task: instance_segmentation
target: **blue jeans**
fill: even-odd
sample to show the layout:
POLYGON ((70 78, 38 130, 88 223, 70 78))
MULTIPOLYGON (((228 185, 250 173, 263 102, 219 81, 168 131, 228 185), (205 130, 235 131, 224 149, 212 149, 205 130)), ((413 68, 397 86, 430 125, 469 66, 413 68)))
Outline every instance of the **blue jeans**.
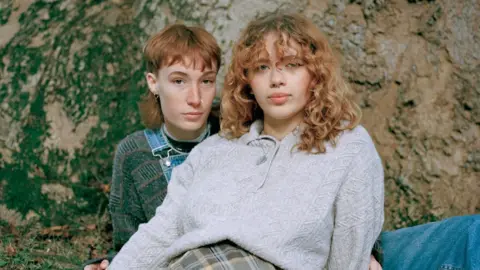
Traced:
POLYGON ((462 216, 449 218, 441 221, 383 233, 381 235, 383 254, 383 269, 388 270, 438 270, 442 269, 461 270, 480 270, 480 215, 473 215, 471 216, 462 216))

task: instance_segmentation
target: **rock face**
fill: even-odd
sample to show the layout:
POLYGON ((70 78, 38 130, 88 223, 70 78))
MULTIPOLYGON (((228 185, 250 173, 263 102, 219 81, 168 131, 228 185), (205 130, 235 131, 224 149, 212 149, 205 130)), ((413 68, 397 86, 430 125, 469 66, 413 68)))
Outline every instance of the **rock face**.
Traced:
MULTIPOLYGON (((141 50, 148 36, 170 23, 178 21, 203 25, 214 34, 224 50, 224 60, 228 65, 232 44, 248 21, 263 12, 277 10, 299 11, 310 18, 326 33, 342 60, 345 75, 356 92, 364 113, 363 124, 370 132, 384 161, 386 194, 386 229, 408 226, 450 216, 480 212, 480 86, 480 1, 340 0, 295 1, 277 0, 137 0, 85 1, 25 0, 21 1, 1 1, 0 9, 0 208, 16 221, 30 213, 39 217, 46 224, 62 224, 74 222, 82 215, 95 215, 104 212, 107 198, 101 188, 110 181, 112 160, 115 146, 125 135, 142 128, 136 103, 145 91, 141 50)), ((224 67, 219 76, 219 91, 223 81, 224 67)))

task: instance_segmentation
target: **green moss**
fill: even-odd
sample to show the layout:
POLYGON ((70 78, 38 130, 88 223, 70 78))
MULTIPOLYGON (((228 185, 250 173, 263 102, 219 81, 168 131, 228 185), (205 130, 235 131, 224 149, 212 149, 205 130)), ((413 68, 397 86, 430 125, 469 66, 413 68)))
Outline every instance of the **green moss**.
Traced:
MULTIPOLYGON (((4 201, 8 208, 15 209, 24 214, 31 210, 38 212, 48 211, 49 207, 49 203, 47 199, 41 192, 41 184, 46 180, 37 176, 29 177, 29 172, 34 171, 34 166, 44 166, 41 161, 39 155, 47 127, 43 107, 44 100, 43 91, 40 89, 35 99, 30 105, 30 112, 23 127, 23 136, 19 138, 20 142, 19 146, 23 151, 14 152, 12 159, 16 161, 15 164, 6 164, 6 174, 4 177, 7 181, 4 192, 4 201)), ((24 108, 28 102, 28 93, 18 91, 17 95, 18 99, 10 105, 14 108, 24 108)))
MULTIPOLYGON (((10 113, 14 120, 22 123, 22 131, 17 138, 20 150, 12 154, 13 164, 5 164, 5 176, 6 182, 1 203, 24 214, 31 210, 39 214, 44 225, 65 224, 73 224, 80 215, 101 214, 106 210, 107 196, 98 188, 100 183, 109 183, 115 145, 127 134, 141 128, 137 107, 137 102, 144 91, 142 59, 135 59, 142 47, 140 43, 146 37, 139 36, 140 30, 136 24, 115 26, 105 26, 99 13, 88 16, 86 10, 97 4, 98 8, 102 1, 79 2, 70 13, 59 8, 60 2, 47 3, 38 0, 20 17, 21 29, 17 34, 0 52, 0 59, 7 54, 11 61, 5 68, 14 75, 12 79, 0 85, 2 101, 9 97, 10 113), (44 141, 50 135, 44 108, 48 100, 63 101, 62 108, 70 120, 77 124, 94 115, 99 118, 98 125, 93 127, 83 142, 83 148, 75 150, 73 160, 64 149, 44 149, 44 141), (41 186, 46 183, 57 183, 72 188, 75 198, 60 205, 41 194, 41 186), (27 47, 33 37, 51 28, 55 24, 57 29, 56 35, 43 35, 46 45, 36 48, 27 47), (42 73, 42 79, 35 87, 34 96, 21 91, 29 77, 42 73), (71 46, 80 43, 85 44, 75 51, 71 60, 71 46), (48 10, 49 20, 39 18, 40 11, 48 10), (112 129, 104 130, 99 123, 107 123, 112 125, 112 129), (80 182, 73 184, 72 175, 78 175, 80 182), (30 104, 27 118, 21 113, 30 104), (113 74, 108 74, 112 65, 115 69, 113 74), (92 30, 87 33, 83 31, 87 26, 92 30), (68 71, 70 61, 72 61, 72 70, 68 71), (138 119, 133 122, 125 119, 138 119), (48 156, 47 161, 40 158, 48 156), (107 43, 105 37, 112 41, 107 43), (35 174, 39 170, 43 174, 35 174), (8 89, 13 90, 8 95, 8 89)), ((105 4, 104 9, 111 8, 105 4)))
POLYGON ((8 94, 8 89, 7 85, 0 85, 0 102, 3 102, 7 96, 8 94))
POLYGON ((29 179, 25 167, 25 163, 21 163, 14 166, 10 165, 6 165, 4 178, 7 179, 7 184, 5 188, 3 196, 4 202, 8 208, 16 210, 23 214, 25 214, 32 210, 36 212, 42 212, 48 210, 48 203, 44 195, 41 194, 41 183, 42 179, 36 178, 29 179), (16 167, 20 164, 20 168, 16 167))
POLYGON ((1 3, 0 4, 0 25, 3 25, 7 23, 12 12, 13 1, 5 1, 1 3))
POLYGON ((195 16, 197 10, 198 11, 199 10, 199 6, 197 2, 198 1, 186 0, 171 0, 169 1, 168 2, 169 6, 173 13, 178 17, 183 19, 183 20, 198 24, 200 24, 203 19, 203 16, 195 16))

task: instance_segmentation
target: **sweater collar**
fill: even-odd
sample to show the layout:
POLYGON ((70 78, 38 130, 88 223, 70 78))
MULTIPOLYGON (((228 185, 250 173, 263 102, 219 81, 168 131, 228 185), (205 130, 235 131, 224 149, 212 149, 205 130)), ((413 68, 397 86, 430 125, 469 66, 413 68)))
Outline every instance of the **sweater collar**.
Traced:
POLYGON ((243 135, 240 139, 241 142, 248 145, 254 141, 260 141, 264 139, 267 140, 274 141, 275 143, 284 145, 288 147, 292 147, 296 145, 300 142, 301 128, 302 127, 298 127, 294 130, 286 135, 282 140, 278 140, 274 137, 269 135, 261 135, 264 126, 263 124, 263 120, 255 120, 250 126, 249 132, 243 135))
POLYGON ((212 125, 208 122, 206 128, 202 134, 197 138, 195 140, 187 141, 178 140, 170 135, 167 131, 164 124, 160 129, 157 130, 157 136, 163 136, 166 141, 168 146, 169 146, 166 151, 172 149, 179 153, 188 153, 198 144, 204 140, 212 134, 216 132, 216 131, 212 132, 212 125))

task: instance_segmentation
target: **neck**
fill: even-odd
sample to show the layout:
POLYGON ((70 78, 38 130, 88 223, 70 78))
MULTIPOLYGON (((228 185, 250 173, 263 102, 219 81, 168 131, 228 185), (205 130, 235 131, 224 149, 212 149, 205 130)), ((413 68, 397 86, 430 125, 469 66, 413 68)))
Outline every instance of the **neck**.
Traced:
POLYGON ((201 128, 197 129, 199 130, 188 131, 178 128, 168 122, 165 122, 165 126, 166 132, 172 139, 179 141, 191 141, 196 139, 204 132, 206 127, 207 127, 207 123, 204 123, 201 128))
POLYGON ((265 115, 264 118, 264 125, 263 134, 273 136, 278 140, 282 140, 285 136, 293 131, 297 127, 301 124, 302 120, 302 115, 300 114, 290 119, 274 119, 265 115))

